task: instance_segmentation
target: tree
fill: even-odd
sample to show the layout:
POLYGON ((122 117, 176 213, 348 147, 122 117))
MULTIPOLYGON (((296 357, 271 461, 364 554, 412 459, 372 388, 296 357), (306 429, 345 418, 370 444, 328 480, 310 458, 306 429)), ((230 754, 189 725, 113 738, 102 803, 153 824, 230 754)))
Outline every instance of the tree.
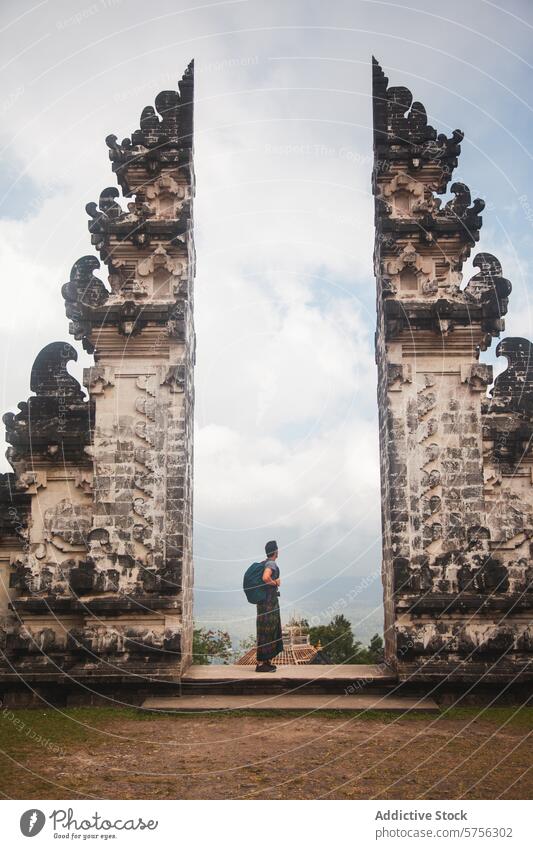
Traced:
POLYGON ((291 617, 287 623, 287 627, 298 627, 302 629, 302 631, 307 631, 309 628, 309 624, 308 619, 298 616, 295 612, 291 617))
POLYGON ((384 645, 382 637, 376 633, 371 639, 367 651, 366 649, 369 659, 369 663, 373 663, 375 664, 384 662, 384 645))
POLYGON ((363 664, 376 664, 384 662, 384 648, 382 636, 375 634, 371 639, 369 645, 365 648, 361 648, 357 660, 353 662, 363 664))
POLYGON ((243 654, 252 648, 256 648, 256 643, 257 641, 255 635, 249 635, 248 637, 239 641, 239 653, 243 654))
POLYGON ((230 637, 228 633, 220 630, 207 629, 203 628, 195 628, 193 632, 193 664, 200 664, 205 665, 211 663, 213 658, 220 658, 225 665, 232 659, 233 651, 230 637))
POLYGON ((316 646, 319 641, 325 655, 333 664, 373 664, 382 663, 384 659, 384 647, 382 638, 378 633, 372 637, 368 646, 364 647, 361 642, 354 637, 351 623, 341 613, 332 618, 330 624, 309 628, 309 635, 311 644, 316 646))
POLYGON ((351 623, 346 618, 343 614, 337 614, 328 625, 316 626, 309 629, 310 642, 315 646, 320 642, 325 654, 333 664, 358 663, 362 662, 359 657, 363 645, 354 639, 351 623))

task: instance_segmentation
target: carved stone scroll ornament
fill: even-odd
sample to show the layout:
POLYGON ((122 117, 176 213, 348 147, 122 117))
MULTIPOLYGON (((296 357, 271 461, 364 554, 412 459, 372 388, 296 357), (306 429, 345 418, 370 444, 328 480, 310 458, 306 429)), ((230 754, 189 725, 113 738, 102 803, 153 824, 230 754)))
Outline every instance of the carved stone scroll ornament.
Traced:
POLYGON ((13 447, 10 457, 14 467, 19 461, 37 454, 49 457, 58 452, 66 459, 83 456, 85 447, 89 444, 93 415, 92 405, 85 400, 80 384, 67 370, 68 362, 77 360, 77 351, 67 342, 56 342, 45 346, 38 355, 32 368, 30 386, 35 395, 19 405, 19 414, 8 412, 2 417, 6 427, 6 439, 13 447))
POLYGON ((497 377, 491 394, 493 400, 490 408, 494 411, 513 411, 531 417, 533 416, 533 345, 528 339, 517 337, 509 337, 502 340, 496 348, 496 354, 507 358, 508 368, 497 377))
POLYGON ((482 328, 491 335, 496 336, 504 329, 503 317, 507 313, 508 305, 508 299, 512 289, 510 281, 503 277, 501 264, 496 257, 488 253, 479 253, 474 257, 473 262, 474 267, 479 268, 479 272, 470 279, 464 291, 465 300, 482 306, 482 328))
POLYGON ((94 347, 89 338, 93 323, 97 318, 97 310, 105 304, 110 294, 101 280, 94 275, 94 271, 100 267, 99 261, 93 256, 84 256, 75 262, 72 268, 69 282, 62 287, 62 294, 65 301, 65 310, 67 317, 71 320, 70 331, 74 338, 82 341, 84 347, 89 353, 93 353, 94 347))

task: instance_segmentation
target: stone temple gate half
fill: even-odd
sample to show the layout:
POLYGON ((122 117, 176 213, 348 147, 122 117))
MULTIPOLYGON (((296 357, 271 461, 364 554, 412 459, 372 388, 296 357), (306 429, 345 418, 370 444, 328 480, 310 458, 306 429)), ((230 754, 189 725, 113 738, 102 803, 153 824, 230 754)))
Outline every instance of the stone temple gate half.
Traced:
MULTIPOLYGON (((109 154, 120 188, 107 188, 87 208, 92 243, 107 271, 106 283, 95 255, 77 259, 62 290, 71 333, 95 359, 83 376, 89 399, 66 367, 78 354, 68 342, 53 342, 39 353, 31 370, 31 397, 4 417, 12 472, 0 478, 0 691, 15 700, 29 690, 56 700, 61 690, 85 699, 126 690, 138 693, 178 682, 192 659, 192 487, 195 336, 193 322, 193 66, 191 62, 175 91, 161 92, 129 139, 106 138, 109 154)), ((529 341, 505 338, 495 350, 509 361, 487 395, 493 372, 478 357, 501 333, 511 287, 495 257, 484 252, 473 259, 479 272, 463 287, 462 267, 479 237, 483 201, 473 200, 465 184, 451 183, 452 200, 443 202, 460 150, 461 132, 440 136, 428 125, 424 107, 403 87, 390 87, 379 65, 373 62, 375 241, 377 292, 376 351, 380 424, 386 660, 401 682, 487 681, 508 684, 533 678, 533 554, 533 374, 529 341)))
POLYGON ((503 330, 511 287, 494 255, 479 252, 472 260, 478 271, 463 287, 462 267, 479 237, 484 201, 471 198, 467 185, 450 180, 457 164, 463 132, 455 130, 449 139, 428 125, 425 109, 405 87, 390 87, 379 64, 373 60, 375 240, 375 271, 377 283, 376 361, 378 366, 386 655, 402 680, 513 682, 533 677, 533 542, 533 363, 531 342, 521 338, 504 338, 495 351, 508 359, 508 369, 498 376, 489 396, 486 388, 493 382, 492 367, 479 361, 480 355, 503 330), (440 197, 449 187, 454 197, 444 204, 440 197))
POLYGON ((107 286, 95 275, 101 263, 92 255, 77 260, 62 290, 71 333, 94 357, 94 366, 84 373, 87 401, 66 365, 78 356, 71 345, 61 341, 46 346, 38 356, 31 372, 32 397, 19 405, 19 413, 4 415, 12 473, 2 477, 2 586, 10 588, 3 601, 1 680, 14 687, 23 680, 32 688, 78 682, 95 690, 127 684, 145 688, 158 681, 176 680, 190 661, 192 645, 192 467, 194 331, 193 324, 193 284, 195 264, 192 227, 193 183, 193 66, 191 62, 175 91, 160 92, 153 107, 143 109, 139 129, 119 143, 115 135, 106 138, 111 164, 128 205, 119 202, 119 189, 105 188, 97 202, 86 205, 91 242, 108 270, 107 286))

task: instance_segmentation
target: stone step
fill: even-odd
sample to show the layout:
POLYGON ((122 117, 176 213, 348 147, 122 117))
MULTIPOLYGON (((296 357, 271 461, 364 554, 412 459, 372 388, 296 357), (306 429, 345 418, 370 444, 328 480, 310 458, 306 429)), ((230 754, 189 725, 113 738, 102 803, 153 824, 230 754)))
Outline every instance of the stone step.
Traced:
POLYGON ((214 694, 229 695, 279 694, 286 693, 327 694, 336 693, 348 695, 355 695, 361 692, 386 693, 398 686, 396 677, 392 671, 383 666, 347 665, 280 665, 274 673, 257 673, 254 666, 222 665, 191 666, 182 677, 182 695, 193 695, 214 694))
POLYGON ((355 695, 363 693, 370 693, 378 695, 390 694, 399 691, 398 685, 378 683, 370 683, 360 686, 356 683, 343 686, 340 682, 329 682, 321 683, 313 681, 303 682, 296 682, 288 680, 277 682, 270 682, 263 679, 245 682, 223 683, 214 683, 208 686, 202 685, 181 685, 181 696, 220 695, 235 695, 252 696, 264 694, 269 695, 296 694, 321 695, 355 695))
POLYGON ((150 696, 141 704, 141 710, 170 713, 208 713, 216 711, 305 711, 312 712, 321 711, 370 712, 383 711, 399 713, 438 713, 438 706, 431 698, 425 697, 420 698, 385 694, 332 695, 318 694, 283 693, 279 694, 253 696, 216 694, 176 696, 150 696))

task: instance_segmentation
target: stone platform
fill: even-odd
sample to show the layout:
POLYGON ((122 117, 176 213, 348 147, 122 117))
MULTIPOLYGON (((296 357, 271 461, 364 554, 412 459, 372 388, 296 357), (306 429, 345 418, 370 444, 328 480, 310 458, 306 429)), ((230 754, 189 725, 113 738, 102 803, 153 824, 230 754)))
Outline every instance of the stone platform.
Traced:
POLYGON ((383 665, 344 664, 338 665, 313 665, 307 664, 278 666, 274 673, 255 673, 255 667, 232 664, 208 665, 194 665, 189 667, 183 676, 182 681, 192 683, 222 681, 245 681, 262 679, 298 681, 340 681, 344 682, 358 680, 396 682, 396 677, 393 671, 383 665))
POLYGON ((382 665, 280 665, 274 673, 255 673, 255 667, 240 665, 191 665, 181 679, 181 695, 253 695, 259 693, 276 694, 287 693, 303 695, 313 693, 319 694, 340 693, 344 695, 354 695, 362 691, 387 692, 397 684, 397 679, 393 672, 382 665))
POLYGON ((231 710, 264 711, 392 711, 396 712, 419 711, 430 712, 438 709, 436 703, 421 693, 400 693, 396 675, 385 666, 357 665, 282 665, 273 673, 256 673, 254 667, 235 665, 198 665, 189 668, 182 679, 181 694, 156 694, 148 696, 141 704, 141 709, 168 712, 203 712, 231 710))

